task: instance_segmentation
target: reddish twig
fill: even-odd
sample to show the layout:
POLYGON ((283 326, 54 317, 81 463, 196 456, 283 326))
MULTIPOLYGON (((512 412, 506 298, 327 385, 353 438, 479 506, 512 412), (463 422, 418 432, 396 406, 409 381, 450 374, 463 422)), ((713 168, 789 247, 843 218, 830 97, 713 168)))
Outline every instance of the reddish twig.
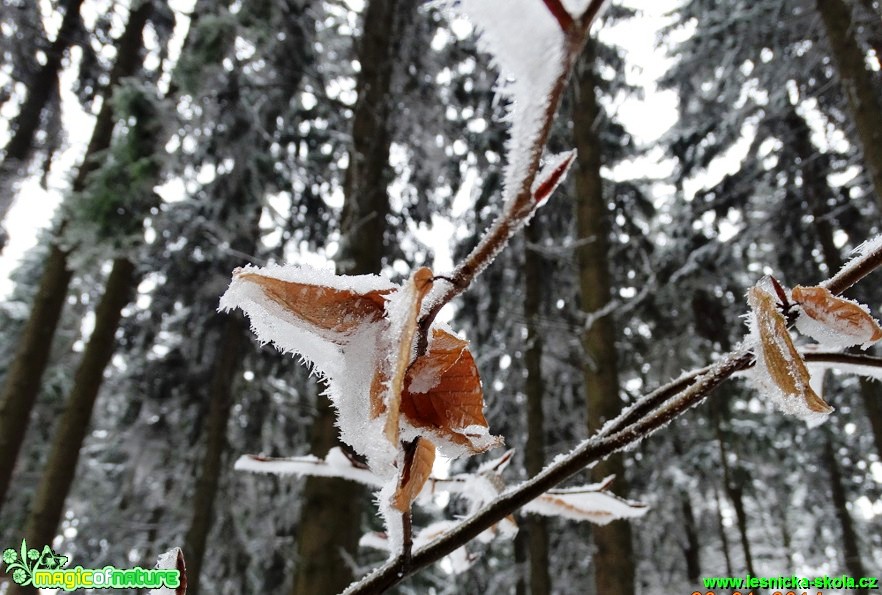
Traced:
POLYGON ((574 21, 572 16, 563 6, 559 0, 544 0, 544 3, 548 9, 558 22, 562 31, 567 32, 573 27, 574 21))
POLYGON ((563 60, 562 75, 555 83, 549 96, 539 134, 530 150, 530 162, 516 195, 506 206, 473 250, 455 269, 450 275, 444 277, 448 282, 444 292, 433 299, 431 306, 419 321, 419 336, 417 342, 417 355, 423 355, 427 351, 429 330, 436 316, 444 306, 467 289, 478 275, 487 267, 513 236, 529 219, 537 206, 534 198, 533 185, 540 168, 540 161, 557 111, 567 84, 570 72, 584 46, 593 17, 598 13, 606 0, 592 0, 587 12, 576 22, 563 8, 558 0, 544 0, 561 25, 565 36, 565 48, 563 60), (565 12, 569 20, 565 27, 557 11, 565 12))

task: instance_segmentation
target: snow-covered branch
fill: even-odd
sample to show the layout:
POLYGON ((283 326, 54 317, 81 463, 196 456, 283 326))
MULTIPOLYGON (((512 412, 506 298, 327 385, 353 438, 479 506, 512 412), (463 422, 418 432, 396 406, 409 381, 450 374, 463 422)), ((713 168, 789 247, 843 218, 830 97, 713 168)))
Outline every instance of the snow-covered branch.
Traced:
MULTIPOLYGON (((504 492, 477 512, 429 544, 414 551, 405 566, 400 559, 392 559, 344 591, 348 595, 381 593, 422 567, 437 561, 478 536, 487 529, 539 497, 579 471, 644 439, 708 397, 716 388, 734 375, 756 365, 755 346, 747 346, 733 351, 714 364, 686 374, 648 394, 608 423, 594 436, 583 442, 567 454, 560 457, 534 477, 504 492)), ((858 255, 824 285, 842 292, 882 264, 882 235, 858 249, 858 255)), ((874 377, 882 377, 882 358, 865 355, 810 351, 801 355, 810 365, 822 368, 840 368, 874 377)))
POLYGON ((502 76, 513 82, 502 89, 513 99, 512 128, 508 146, 508 163, 506 168, 503 210, 470 254, 449 274, 443 277, 420 319, 421 336, 417 352, 425 352, 428 339, 428 330, 441 308, 468 288, 472 282, 494 259, 517 231, 524 226, 563 178, 575 157, 574 151, 550 157, 542 168, 542 157, 555 115, 566 87, 570 72, 585 44, 590 26, 605 4, 605 0, 571 3, 578 5, 580 17, 575 19, 559 0, 545 0, 544 5, 537 2, 522 2, 522 7, 514 8, 505 0, 464 2, 464 11, 483 31, 483 43, 499 64, 502 76), (523 44, 521 35, 515 34, 526 25, 523 35, 537 40, 535 44, 523 44), (536 19, 527 19, 522 10, 539 11, 536 19))

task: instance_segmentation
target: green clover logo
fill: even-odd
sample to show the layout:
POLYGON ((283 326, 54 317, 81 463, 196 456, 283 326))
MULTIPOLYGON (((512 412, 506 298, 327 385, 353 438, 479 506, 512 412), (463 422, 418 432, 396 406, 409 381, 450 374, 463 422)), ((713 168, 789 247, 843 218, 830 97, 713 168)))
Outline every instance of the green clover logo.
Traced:
POLYGON ((18 558, 17 552, 13 548, 9 548, 4 550, 2 556, 3 561, 8 565, 12 564, 16 562, 18 558))
POLYGON ((25 570, 19 568, 14 571, 12 576, 14 582, 20 585, 23 585, 28 577, 28 576, 25 570))

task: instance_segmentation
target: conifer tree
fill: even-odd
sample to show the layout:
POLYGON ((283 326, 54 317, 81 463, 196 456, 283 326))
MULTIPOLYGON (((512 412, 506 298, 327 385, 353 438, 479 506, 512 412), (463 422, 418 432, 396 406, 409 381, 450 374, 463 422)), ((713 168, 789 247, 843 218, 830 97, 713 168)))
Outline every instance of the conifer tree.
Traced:
MULTIPOLYGON (((39 289, 35 296, 28 322, 23 332, 13 361, 6 375, 0 395, 0 490, 0 504, 4 500, 36 397, 47 362, 54 334, 65 300, 72 273, 69 269, 68 250, 62 244, 63 223, 46 259, 39 289)), ((114 124, 113 109, 110 95, 124 77, 132 75, 138 67, 143 43, 143 30, 153 9, 152 2, 143 2, 132 11, 125 29, 117 43, 117 59, 111 73, 107 95, 97 116, 95 126, 83 161, 73 181, 71 190, 74 196, 85 189, 87 177, 99 165, 98 154, 110 146, 114 124)))
MULTIPOLYGON (((37 133, 40 127, 45 108, 57 97, 58 80, 64 54, 81 26, 80 17, 80 10, 83 0, 65 0, 61 4, 64 14, 60 27, 55 38, 45 54, 45 61, 28 81, 27 96, 22 104, 16 117, 11 123, 12 135, 5 148, 0 166, 0 228, 10 208, 15 194, 13 185, 30 158, 37 133)), ((2 252, 5 241, 3 233, 0 230, 0 252, 2 252)))
MULTIPOLYGON (((338 273, 365 274, 380 272, 387 247, 387 218, 390 210, 387 186, 390 180, 389 159, 393 94, 392 84, 401 38, 405 35, 415 7, 393 0, 370 0, 365 7, 361 37, 358 43, 357 58, 362 67, 356 86, 358 98, 353 112, 352 141, 343 187, 345 199, 341 224, 342 239, 337 264, 338 273)), ((350 583, 353 577, 341 552, 354 553, 360 536, 363 490, 352 483, 334 479, 309 478, 305 485, 298 546, 298 565, 292 594, 297 595, 338 591, 350 583)), ((317 405, 318 414, 312 429, 310 452, 322 458, 338 441, 331 404, 323 395, 317 405)))

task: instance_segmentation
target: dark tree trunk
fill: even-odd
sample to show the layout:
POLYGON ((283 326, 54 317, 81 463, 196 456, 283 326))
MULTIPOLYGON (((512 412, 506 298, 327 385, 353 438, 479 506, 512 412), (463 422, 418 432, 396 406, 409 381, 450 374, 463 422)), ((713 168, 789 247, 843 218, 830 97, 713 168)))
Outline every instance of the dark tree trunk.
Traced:
POLYGON ((682 508, 684 523, 684 531, 686 538, 686 542, 683 548, 687 571, 687 577, 691 583, 698 583, 701 574, 700 569, 700 549, 698 536, 699 532, 696 523, 690 499, 687 493, 681 496, 682 502, 682 508))
MULTIPOLYGON (((831 499, 842 534, 842 549, 846 571, 853 577, 862 577, 867 575, 860 556, 858 537, 854 527, 853 521, 847 509, 848 500, 833 444, 828 434, 825 438, 823 461, 830 477, 831 499)), ((868 589, 856 589, 855 593, 859 595, 868 595, 868 589)))
MULTIPOLYGON (((2 163, 0 163, 0 226, 11 206, 14 195, 11 187, 30 157, 36 134, 40 127, 42 112, 57 89, 59 73, 63 57, 80 23, 80 8, 83 0, 66 0, 63 4, 65 13, 58 34, 46 53, 45 62, 29 82, 27 89, 27 96, 18 114, 11 123, 10 128, 12 136, 6 145, 2 163)), ((3 240, 0 236, 0 252, 3 248, 3 240)))
MULTIPOLYGON (((416 5, 394 0, 370 0, 365 8, 363 34, 358 50, 358 60, 361 65, 357 83, 358 99, 353 116, 352 145, 344 185, 345 200, 342 217, 342 237, 337 272, 343 274, 363 274, 379 272, 386 249, 384 239, 390 207, 387 190, 390 171, 388 164, 391 139, 391 87, 399 41, 405 24, 416 5)), ((341 552, 355 553, 361 533, 361 516, 365 493, 363 488, 345 480, 310 477, 306 481, 299 527, 297 568, 292 595, 308 595, 340 592, 355 578, 341 552)), ((339 442, 334 424, 335 414, 327 397, 319 395, 310 448, 312 455, 322 457, 339 442)))
MULTIPOLYGON (((544 387, 541 362, 543 349, 541 332, 539 328, 541 289, 543 285, 542 260, 539 254, 529 246, 538 244, 541 240, 538 220, 534 220, 525 230, 524 307, 527 329, 527 343, 524 355, 524 361, 526 374, 525 391, 527 402, 527 439, 525 449, 525 463, 527 474, 532 477, 538 474, 545 465, 545 429, 543 407, 544 387)), ((551 593, 551 581, 549 573, 549 539, 546 519, 537 515, 528 515, 525 520, 527 526, 530 569, 530 595, 546 595, 551 593)))
MULTIPOLYGON (((43 373, 47 365, 53 337, 60 318, 72 272, 67 270, 67 253, 57 244, 53 244, 46 262, 36 297, 0 394, 0 505, 2 505, 30 418, 30 414, 38 394, 43 373)), ((96 154, 110 146, 114 123, 110 97, 120 79, 134 74, 140 63, 140 56, 143 45, 143 31, 151 11, 151 2, 144 2, 131 14, 125 30, 117 42, 117 60, 112 70, 109 84, 83 161, 72 184, 72 193, 83 192, 87 176, 95 167, 94 159, 96 154)))
POLYGON ((745 559, 745 568, 750 575, 756 576, 754 569, 749 538, 748 521, 744 504, 744 487, 747 482, 747 477, 744 471, 733 472, 728 461, 728 450, 726 446, 726 439, 723 432, 721 418, 723 414, 718 408, 714 407, 712 411, 716 428, 716 433, 720 455, 721 466, 723 473, 723 483, 725 491, 733 506, 736 516, 736 522, 745 559))
POLYGON ((527 565, 529 561, 528 550, 528 537, 526 531, 520 529, 515 537, 513 546, 514 548, 514 558, 517 571, 517 581, 515 587, 515 595, 529 595, 529 581, 530 577, 528 576, 527 565))
MULTIPOLYGON (((73 387, 55 433, 50 451, 30 513, 25 533, 28 542, 38 548, 52 543, 63 514, 65 501, 73 482, 81 448, 89 429, 92 412, 105 368, 111 357, 115 346, 115 335, 124 307, 129 301, 135 273, 134 267, 128 260, 120 259, 115 261, 106 286, 106 291, 96 309, 95 327, 74 377, 73 387)), ((9 594, 34 593, 33 589, 14 586, 9 594)))
MULTIPOLYGON (((581 310, 586 313, 594 313, 606 306, 611 298, 611 284, 609 268, 609 215, 602 189, 600 143, 597 127, 599 108, 596 98, 593 43, 589 42, 574 75, 573 133, 578 155, 575 173, 577 235, 581 243, 578 253, 581 310)), ((584 379, 588 410, 589 435, 594 434, 605 422, 618 414, 624 403, 620 400, 614 322, 611 316, 603 316, 596 319, 584 335, 584 379)), ((597 593, 616 595, 632 595, 635 590, 634 564, 630 523, 623 521, 614 521, 610 524, 592 528, 596 550, 594 561, 597 593)), ((615 490, 620 496, 627 493, 622 455, 614 455, 599 463, 592 471, 595 481, 612 474, 616 476, 615 490)))
POLYGON ((734 573, 730 555, 730 548, 723 518, 721 505, 721 501, 718 490, 715 487, 714 493, 717 515, 718 526, 721 542, 721 548, 724 556, 726 567, 726 571, 727 575, 732 576, 734 573))
MULTIPOLYGON (((214 505, 223 468, 222 463, 227 441, 227 426, 232 405, 234 381, 239 368, 241 346, 245 343, 247 328, 240 316, 224 315, 218 322, 222 329, 217 353, 212 366, 209 390, 209 406, 204 451, 192 504, 194 512, 184 543, 184 552, 187 566, 188 582, 187 592, 193 595, 200 594, 200 580, 202 565, 205 557, 207 540, 214 518, 214 505)), ((208 334, 209 339, 217 341, 217 335, 208 334)))
POLYGON ((876 94, 872 78, 865 64, 864 56, 853 34, 853 26, 850 7, 842 0, 817 0, 816 5, 825 27, 830 46, 838 68, 839 77, 854 121, 869 179, 875 191, 877 202, 882 208, 882 107, 876 94))

